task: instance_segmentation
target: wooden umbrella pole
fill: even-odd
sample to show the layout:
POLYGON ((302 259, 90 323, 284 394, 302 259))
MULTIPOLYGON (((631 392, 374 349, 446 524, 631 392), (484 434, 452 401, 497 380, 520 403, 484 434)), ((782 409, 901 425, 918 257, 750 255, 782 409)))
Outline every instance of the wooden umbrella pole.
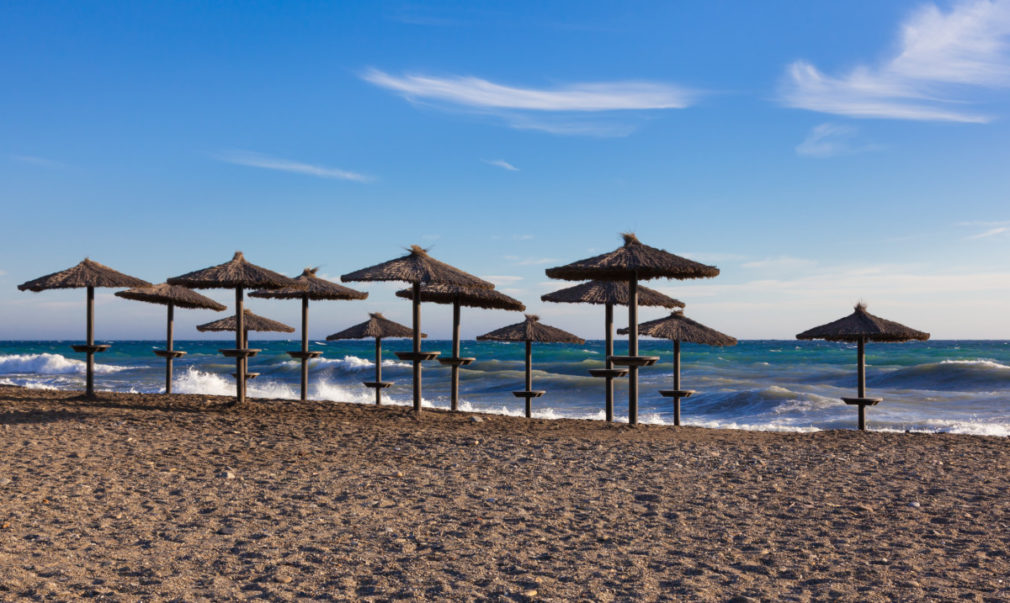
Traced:
POLYGON ((452 358, 455 359, 451 367, 451 411, 458 411, 458 390, 459 368, 458 360, 460 355, 460 303, 457 298, 453 303, 453 329, 452 358))
MULTIPOLYGON (((235 292, 236 322, 236 348, 240 350, 245 349, 244 340, 244 332, 245 328, 244 319, 243 287, 237 286, 235 292)), ((245 400, 245 359, 241 352, 236 358, 236 403, 243 404, 245 400)))
POLYGON ((94 287, 90 285, 87 289, 87 311, 86 323, 87 327, 86 342, 89 347, 87 351, 86 384, 86 394, 89 398, 94 396, 94 301, 94 287))
POLYGON ((381 339, 380 337, 375 337, 375 379, 376 383, 375 394, 375 405, 381 405, 381 393, 382 389, 380 385, 382 381, 382 362, 381 339))
MULTIPOLYGON (((605 306, 605 355, 606 361, 605 366, 608 370, 613 369, 614 365, 611 359, 614 351, 613 348, 613 304, 608 302, 605 306)), ((613 422, 614 385, 612 376, 608 374, 605 380, 605 414, 607 422, 613 422)))
POLYGON ((525 398, 525 414, 526 418, 531 418, 531 398, 529 394, 532 390, 532 344, 531 340, 525 340, 525 389, 527 394, 525 398))
MULTIPOLYGON (((674 347, 673 386, 675 391, 679 393, 680 387, 680 339, 674 339, 674 347)), ((674 397, 674 426, 680 426, 680 396, 675 394, 674 397)))
POLYGON ((307 400, 308 371, 308 338, 307 334, 308 324, 309 299, 307 294, 302 295, 302 345, 301 350, 303 353, 301 360, 301 400, 307 400))
POLYGON ((173 359, 171 352, 173 351, 174 327, 174 302, 169 301, 167 305, 166 347, 166 351, 170 353, 166 355, 166 394, 172 394, 173 359))
POLYGON ((421 303, 420 282, 414 282, 412 294, 413 308, 413 351, 415 355, 413 362, 413 405, 415 412, 420 412, 421 408, 422 391, 421 376, 421 363, 419 355, 421 350, 421 343, 420 339, 421 331, 421 303))
MULTIPOLYGON (((638 286, 637 275, 633 275, 629 282, 629 296, 628 300, 629 310, 629 356, 634 357, 638 355, 638 297, 637 290, 638 286)), ((638 367, 633 363, 629 368, 629 424, 634 425, 638 423, 638 367)))
MULTIPOLYGON (((865 398, 865 336, 860 336, 858 343, 858 397, 861 399, 865 398)), ((858 404, 858 430, 865 430, 865 404, 858 404)))

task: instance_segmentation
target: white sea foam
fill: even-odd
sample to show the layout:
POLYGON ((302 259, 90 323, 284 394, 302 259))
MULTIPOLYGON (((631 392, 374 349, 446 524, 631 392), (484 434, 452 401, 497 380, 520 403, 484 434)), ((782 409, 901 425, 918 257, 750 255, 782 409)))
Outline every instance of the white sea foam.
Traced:
MULTIPOLYGON (((0 374, 86 374, 86 363, 80 360, 67 358, 59 354, 43 353, 39 354, 24 354, 0 355, 0 374)), ((95 363, 95 374, 111 374, 135 367, 116 366, 95 363)))
MULTIPOLYGON (((374 368, 374 361, 350 355, 347 355, 340 359, 320 358, 315 361, 319 367, 332 366, 349 371, 362 371, 374 368)), ((410 368, 412 364, 388 359, 384 359, 382 363, 382 367, 391 367, 410 368)), ((296 364, 300 364, 300 362, 291 361, 296 364)))
POLYGON ((1010 366, 1002 364, 994 360, 988 359, 962 360, 954 360, 948 359, 940 362, 941 365, 946 364, 980 366, 988 368, 1010 370, 1010 366))

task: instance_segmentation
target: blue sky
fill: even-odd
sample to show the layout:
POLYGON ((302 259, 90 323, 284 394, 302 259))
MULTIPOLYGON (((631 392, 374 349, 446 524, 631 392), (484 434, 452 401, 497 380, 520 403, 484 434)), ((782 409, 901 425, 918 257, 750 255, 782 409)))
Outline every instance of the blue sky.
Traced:
MULTIPOLYGON (((781 2, 734 2, 152 3, 6 2, 0 5, 0 194, 6 226, 0 244, 0 339, 82 337, 83 292, 20 293, 16 284, 73 265, 86 256, 152 282, 227 260, 240 248, 252 262, 293 275, 310 265, 331 277, 395 257, 411 244, 424 245, 438 258, 497 283, 548 322, 591 338, 602 337, 600 308, 541 303, 540 295, 571 283, 549 281, 542 270, 618 247, 622 231, 635 231, 643 242, 719 266, 720 277, 703 281, 648 283, 686 302, 688 315, 740 338, 784 338, 847 313, 860 298, 875 312, 945 338, 1010 338, 1010 198, 1010 0, 960 2, 781 2)), ((363 285, 370 300, 314 305, 311 333, 317 338, 360 321, 374 309, 408 323, 409 305, 393 295, 394 285, 363 285)), ((107 291, 98 295, 99 338, 156 338, 162 336, 162 308, 120 300, 107 291)), ((520 319, 519 314, 464 311, 463 334, 469 337, 520 319)), ((256 300, 249 305, 259 313, 296 324, 298 304, 256 300)), ((426 305, 424 327, 434 336, 448 335, 449 310, 426 305)), ((178 337, 196 337, 191 326, 214 318, 206 312, 179 313, 178 337)), ((228 292, 210 293, 229 304, 228 292)), ((643 309, 643 320, 662 313, 643 309)))

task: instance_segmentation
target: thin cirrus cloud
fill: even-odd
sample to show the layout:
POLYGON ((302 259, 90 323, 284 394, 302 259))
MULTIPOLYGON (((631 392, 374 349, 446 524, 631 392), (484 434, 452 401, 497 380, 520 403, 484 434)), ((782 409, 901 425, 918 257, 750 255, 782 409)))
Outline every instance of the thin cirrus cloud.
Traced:
POLYGON ((1010 0, 971 0, 960 2, 946 13, 932 4, 919 7, 901 26, 897 53, 876 65, 861 65, 842 75, 827 75, 807 60, 794 61, 789 67, 780 90, 780 102, 786 106, 851 117, 974 123, 991 122, 991 116, 964 108, 967 103, 980 100, 979 91, 1010 87, 1010 0))
POLYGON ((522 130, 537 130, 559 135, 626 136, 635 127, 617 119, 598 120, 598 114, 616 112, 623 113, 686 108, 695 102, 698 93, 672 84, 644 81, 625 81, 582 83, 543 88, 510 86, 475 77, 463 76, 440 77, 420 74, 394 75, 373 68, 364 72, 361 77, 374 85, 394 92, 415 103, 436 103, 444 108, 489 114, 504 120, 509 127, 522 130))
POLYGON ((519 171, 519 168, 518 168, 506 161, 501 159, 493 160, 489 160, 485 159, 481 161, 488 165, 498 167, 508 171, 519 171))
POLYGON ((1010 221, 1002 221, 998 222, 962 222, 958 226, 976 228, 984 228, 984 230, 971 235, 966 236, 965 239, 970 240, 974 240, 990 238, 1000 236, 1005 236, 1010 234, 1010 221))
POLYGON ((875 145, 863 143, 858 140, 858 129, 852 126, 830 123, 822 123, 811 129, 807 136, 795 149, 798 155, 819 158, 826 158, 841 155, 848 155, 878 149, 875 145))
POLYGON ((214 155, 217 160, 232 164, 313 176, 321 178, 334 179, 362 182, 371 182, 373 178, 366 175, 350 171, 264 155, 259 153, 244 151, 233 151, 214 155))

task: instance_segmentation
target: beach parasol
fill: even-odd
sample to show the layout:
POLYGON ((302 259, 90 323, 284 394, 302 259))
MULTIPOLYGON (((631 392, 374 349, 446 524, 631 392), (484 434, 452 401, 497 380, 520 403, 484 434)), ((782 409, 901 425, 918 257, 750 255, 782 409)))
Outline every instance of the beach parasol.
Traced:
MULTIPOLYGON (((265 332, 281 332, 290 333, 295 331, 295 329, 283 323, 257 315, 247 309, 243 309, 243 330, 240 345, 240 349, 248 349, 248 331, 265 332)), ((203 332, 225 332, 236 331, 236 317, 230 316, 212 322, 196 326, 197 330, 203 332)), ((260 373, 248 373, 247 368, 247 363, 243 363, 241 369, 244 373, 245 378, 256 378, 260 373)), ((259 349, 250 350, 252 356, 259 352, 259 349)), ((238 380, 240 373, 236 372, 233 376, 238 380)))
MULTIPOLYGON (((414 332, 411 328, 387 319, 380 313, 369 313, 370 319, 362 323, 355 325, 337 333, 327 336, 327 340, 375 338, 375 382, 364 382, 365 386, 376 390, 376 405, 381 405, 381 390, 391 387, 392 383, 382 381, 382 357, 381 340, 385 338, 405 338, 412 337, 414 332)), ((420 337, 424 338, 428 336, 424 333, 420 333, 420 337)))
MULTIPOLYGON (((665 397, 671 397, 674 401, 674 424, 680 426, 680 400, 694 394, 695 390, 682 390, 680 384, 680 346, 681 342, 693 343, 714 346, 725 346, 736 345, 736 339, 701 324, 683 315, 682 310, 676 310, 668 317, 639 324, 640 333, 647 336, 672 340, 674 344, 673 369, 673 390, 660 390, 660 394, 665 397)), ((627 334, 627 328, 617 331, 621 334, 627 334)))
POLYGON ((821 339, 830 341, 857 342, 858 347, 857 391, 859 395, 855 398, 841 398, 846 404, 859 406, 858 428, 865 431, 865 407, 879 404, 883 398, 867 398, 865 390, 865 345, 866 341, 883 342, 903 342, 913 340, 926 341, 931 334, 915 330, 895 322, 883 319, 868 313, 865 304, 861 302, 855 306, 854 313, 841 319, 808 330, 795 336, 800 340, 821 339))
POLYGON ((301 400, 307 400, 308 360, 320 356, 322 352, 308 350, 308 312, 310 300, 358 300, 367 298, 368 293, 358 291, 316 276, 317 268, 306 268, 301 275, 294 279, 298 286, 271 290, 256 291, 249 294, 253 297, 279 299, 300 299, 302 310, 301 335, 302 333, 301 350, 287 352, 292 358, 301 360, 301 400))
POLYGON ((514 391, 512 395, 525 399, 525 417, 531 418, 531 398, 541 397, 546 392, 538 390, 532 390, 532 343, 574 343, 583 344, 584 340, 575 335, 554 327, 549 326, 539 322, 539 317, 535 315, 526 315, 526 321, 498 329, 477 337, 478 340, 484 340, 516 342, 520 341, 525 342, 525 391, 514 391))
POLYGON ((236 330, 236 348, 219 350, 224 356, 236 358, 236 403, 241 404, 245 399, 245 373, 244 366, 248 357, 253 356, 256 352, 246 349, 243 343, 243 322, 244 318, 243 293, 246 288, 261 289, 271 289, 296 286, 293 280, 280 274, 252 264, 245 260, 242 252, 237 251, 232 260, 226 263, 195 271, 176 277, 168 279, 169 284, 199 289, 235 289, 235 319, 238 326, 236 330))
POLYGON ((414 244, 405 256, 341 276, 341 280, 346 282, 363 281, 397 281, 411 283, 413 291, 412 302, 413 339, 412 352, 395 352, 401 360, 410 360, 413 364, 413 403, 415 411, 421 411, 421 361, 435 359, 439 352, 420 352, 420 307, 421 299, 418 293, 422 285, 441 284, 475 288, 494 289, 493 284, 435 259, 428 255, 427 251, 414 244))
POLYGON ((547 277, 568 280, 628 281, 629 337, 628 356, 612 356, 613 364, 629 366, 629 424, 638 424, 638 367, 654 364, 658 357, 638 355, 637 317, 638 313, 638 280, 660 278, 686 279, 714 277, 719 274, 718 268, 702 264, 641 243, 633 234, 623 234, 624 245, 614 251, 575 262, 564 266, 546 269, 547 277))
MULTIPOLYGON (((472 357, 460 358, 460 306, 517 311, 525 311, 525 306, 520 301, 492 289, 475 289, 450 285, 437 284, 420 287, 420 298, 422 302, 430 302, 453 305, 453 326, 452 357, 437 359, 440 364, 451 366, 451 402, 450 407, 452 411, 458 411, 458 387, 459 367, 471 364, 476 359, 472 357)), ((406 289, 396 292, 397 297, 412 299, 414 289, 406 289)))
MULTIPOLYGON (((597 280, 560 290, 541 296, 541 300, 559 303, 585 303, 605 305, 605 369, 589 369, 592 376, 605 378, 605 415, 608 422, 613 422, 613 379, 627 375, 627 369, 615 369, 613 363, 613 305, 628 305, 629 295, 628 283, 621 281, 603 281, 597 280)), ((638 305, 643 306, 655 306, 669 308, 684 308, 684 303, 644 286, 638 286, 638 305)))
POLYGON ((174 307, 190 309, 208 309, 216 311, 223 311, 227 307, 213 300, 185 287, 163 283, 161 284, 135 288, 124 291, 116 292, 115 295, 127 299, 159 304, 167 306, 167 317, 166 350, 154 350, 155 354, 166 359, 166 394, 172 394, 172 385, 173 363, 174 359, 183 356, 187 352, 175 350, 173 346, 174 314, 174 307))
POLYGON ((51 289, 72 288, 87 288, 86 329, 86 344, 71 346, 75 352, 83 352, 87 355, 86 370, 86 397, 94 397, 94 354, 107 350, 110 346, 106 344, 95 345, 94 340, 94 291, 95 287, 120 288, 146 286, 151 284, 143 280, 123 274, 97 262, 85 258, 82 262, 71 268, 35 279, 19 285, 18 289, 22 291, 28 290, 38 292, 51 289))

